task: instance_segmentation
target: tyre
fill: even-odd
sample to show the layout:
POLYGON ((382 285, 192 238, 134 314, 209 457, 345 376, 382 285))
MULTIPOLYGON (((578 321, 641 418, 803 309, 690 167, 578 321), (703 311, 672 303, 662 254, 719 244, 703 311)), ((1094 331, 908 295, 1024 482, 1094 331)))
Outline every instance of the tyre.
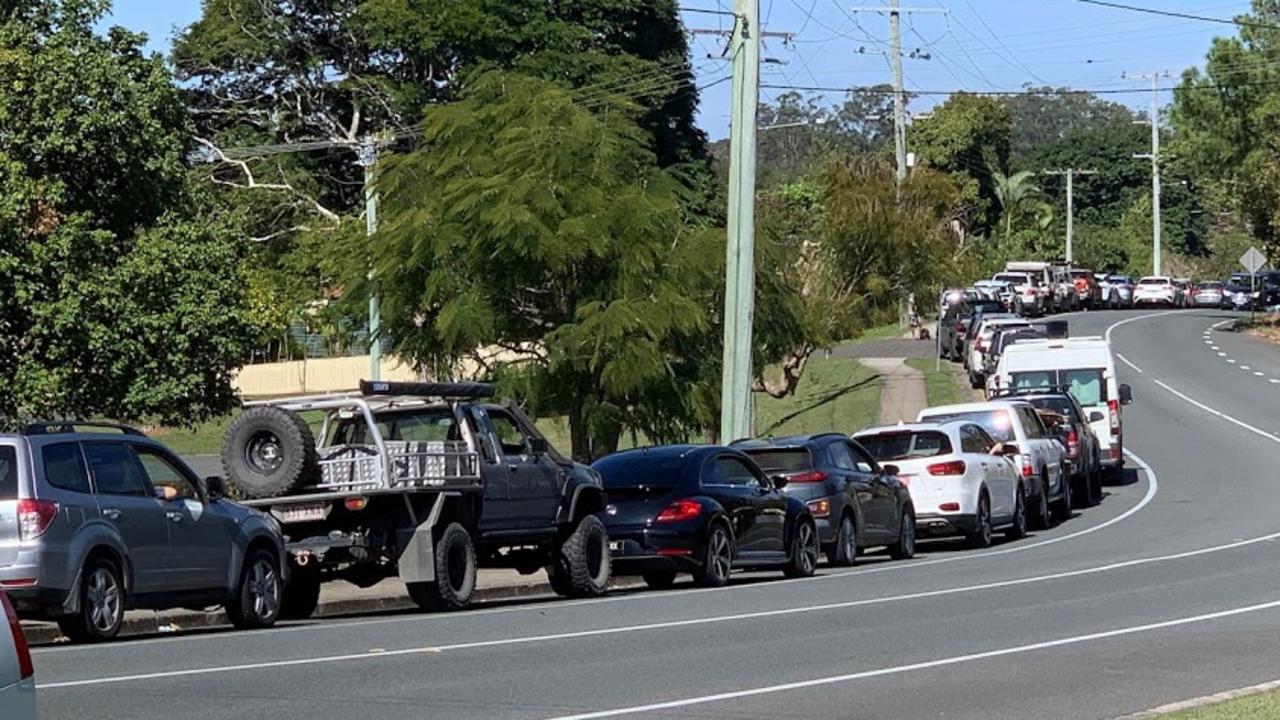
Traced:
POLYGON ((971 371, 968 374, 970 386, 974 389, 981 389, 985 387, 983 380, 977 375, 971 371))
POLYGON ((1070 477, 1061 479, 1063 495, 1054 505, 1053 512, 1055 520, 1060 523, 1068 520, 1072 517, 1073 503, 1073 495, 1072 482, 1070 477))
POLYGON ((916 533, 915 515, 912 508, 908 507, 903 510, 900 520, 899 533, 896 542, 888 547, 888 551, 891 558, 897 560, 903 560, 913 558, 915 553, 916 533))
POLYGON ((449 523, 436 542, 434 550, 435 581, 406 583, 408 594, 413 602, 421 609, 426 611, 463 609, 469 605, 476 585, 476 562, 474 548, 470 534, 459 523, 449 523))
POLYGON ((801 578, 813 576, 816 568, 819 551, 818 537, 815 527, 811 521, 803 520, 797 526, 793 538, 791 551, 784 572, 787 578, 801 578))
POLYGON ((1013 517, 1010 526, 1004 530, 1005 536, 1009 541, 1018 540, 1027 536, 1027 521, 1025 493, 1025 489, 1020 482, 1015 493, 1015 501, 1013 517))
POLYGON ((849 567, 855 564, 858 552, 857 543, 858 542, 856 524, 852 515, 846 513, 841 518, 835 539, 828 553, 828 564, 835 567, 849 567))
POLYGON ((1103 472, 1099 461, 1095 459, 1094 468, 1089 481, 1089 487, 1090 507, 1095 506, 1101 503, 1103 496, 1102 484, 1103 480, 1103 472))
POLYGON ((278 560, 272 552, 260 549, 249 552, 242 569, 239 586, 231 601, 226 606, 227 615, 235 627, 241 629, 259 629, 273 626, 279 617, 282 607, 281 602, 283 587, 278 560))
POLYGON ((280 612, 280 619, 289 620, 305 620, 313 615, 318 605, 321 587, 321 579, 319 571, 314 566, 300 567, 294 565, 290 578, 284 589, 280 612))
POLYGON ((1047 478, 1042 475, 1040 479, 1040 491, 1037 499, 1037 503, 1034 511, 1030 517, 1032 527, 1039 530, 1047 529, 1051 524, 1051 517, 1049 509, 1048 496, 1048 483, 1047 478))
POLYGON ((115 638, 121 629, 126 602, 126 593, 120 570, 113 561, 105 557, 95 557, 86 562, 79 589, 79 611, 74 615, 59 618, 58 625, 61 631, 74 642, 87 643, 107 641, 115 638))
POLYGON ((671 588, 674 584, 677 573, 673 570, 649 571, 643 574, 643 580, 649 588, 656 590, 665 590, 671 588))
POLYGON ((695 582, 699 585, 705 587, 721 587, 727 584, 732 566, 733 556, 732 541, 723 524, 716 522, 709 529, 703 555, 701 567, 694 573, 695 582))
POLYGON ((607 592, 610 573, 610 555, 606 529, 601 520, 596 515, 587 515, 580 519, 574 530, 562 543, 557 557, 553 563, 552 586, 557 593, 567 597, 597 597, 607 592))
POLYGON ((989 497, 984 491, 979 500, 974 530, 965 535, 970 547, 980 549, 989 548, 992 544, 994 535, 993 531, 989 497))
POLYGON ((247 409, 232 422, 224 438, 221 455, 224 472, 246 499, 268 498, 282 496, 296 491, 314 479, 318 471, 316 444, 310 428, 297 414, 277 407, 261 406, 247 409))

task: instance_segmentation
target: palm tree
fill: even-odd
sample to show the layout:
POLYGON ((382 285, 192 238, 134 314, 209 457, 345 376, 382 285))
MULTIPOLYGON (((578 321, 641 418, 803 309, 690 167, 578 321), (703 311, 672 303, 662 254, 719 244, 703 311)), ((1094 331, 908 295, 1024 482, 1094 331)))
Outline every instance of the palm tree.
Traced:
POLYGON ((1039 225, 1046 226, 1046 217, 1051 218, 1052 209, 1044 202, 1041 189, 1030 181, 1034 174, 1029 171, 1022 171, 1009 176, 993 171, 992 176, 996 198, 1001 207, 1005 222, 1006 239, 1011 235, 1013 222, 1027 214, 1036 213, 1039 225))

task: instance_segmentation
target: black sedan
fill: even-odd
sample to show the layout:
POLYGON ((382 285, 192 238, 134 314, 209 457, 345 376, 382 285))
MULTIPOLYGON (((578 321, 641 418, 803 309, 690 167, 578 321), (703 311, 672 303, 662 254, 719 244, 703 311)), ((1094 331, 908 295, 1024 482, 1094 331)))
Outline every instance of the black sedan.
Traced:
POLYGON ((780 568, 789 577, 807 577, 815 572, 819 549, 815 522, 804 502, 782 493, 783 479, 770 479, 747 455, 728 447, 683 445, 638 449, 607 456, 593 465, 603 478, 608 503, 602 516, 608 531, 614 575, 642 575, 649 587, 668 588, 680 572, 690 572, 698 584, 711 587, 726 585, 732 569, 780 568))

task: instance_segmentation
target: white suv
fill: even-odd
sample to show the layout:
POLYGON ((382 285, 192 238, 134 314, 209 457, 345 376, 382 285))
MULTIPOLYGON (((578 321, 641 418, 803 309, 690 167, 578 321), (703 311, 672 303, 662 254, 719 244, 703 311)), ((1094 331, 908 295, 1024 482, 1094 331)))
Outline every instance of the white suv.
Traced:
POLYGON ((4 592, 0 590, 0 619, 7 627, 0 628, 0 718, 7 720, 34 720, 36 716, 36 691, 31 656, 15 610, 4 592))
POLYGON ((1069 518, 1072 506, 1069 475, 1066 469, 1066 449, 1043 424, 1034 406, 1027 402, 1015 400, 999 400, 987 402, 960 404, 927 408, 919 414, 917 421, 940 423, 955 420, 969 421, 981 426, 991 437, 1005 444, 1006 453, 1026 482, 1028 514, 1032 523, 1043 529, 1051 523, 1050 505, 1059 520, 1069 518))
POLYGON ((1133 303, 1135 307, 1143 305, 1163 305, 1171 307, 1179 307, 1183 304, 1181 291, 1169 277, 1149 276, 1141 279, 1135 287, 1133 293, 1133 303))

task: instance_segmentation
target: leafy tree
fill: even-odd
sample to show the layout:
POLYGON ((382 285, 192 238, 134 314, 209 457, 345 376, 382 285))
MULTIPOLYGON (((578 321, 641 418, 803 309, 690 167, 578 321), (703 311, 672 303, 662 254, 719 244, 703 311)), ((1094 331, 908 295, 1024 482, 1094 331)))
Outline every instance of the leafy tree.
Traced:
POLYGON ((996 201, 1001 209, 1005 225, 1005 236, 1007 240, 1012 233, 1014 224, 1032 213, 1036 214, 1036 224, 1043 228, 1052 223, 1053 208, 1043 201, 1040 188, 1032 182, 1034 174, 1029 171, 1022 171, 1010 176, 997 172, 992 174, 994 192, 996 201))
POLYGON ((1039 172, 1042 168, 1037 165, 1037 156, 1042 148, 1055 145, 1070 137, 1105 128, 1117 128, 1132 122, 1133 114, 1125 105, 1104 100, 1093 94, 1074 91, 1067 88, 1027 87, 1028 92, 1004 97, 1000 101, 1009 114, 1012 129, 1009 148, 1011 166, 1016 170, 1039 172))
POLYGON ((142 37, 117 28, 102 38, 92 30, 107 8, 106 0, 38 0, 0 13, 0 186, 0 415, 7 421, 34 416, 110 416, 190 424, 226 410, 235 403, 230 376, 246 355, 253 333, 240 274, 243 245, 236 240, 236 217, 190 187, 183 161, 192 131, 180 97, 160 58, 142 55, 142 37))
POLYGON ((680 355, 711 328, 708 313, 722 239, 687 227, 681 210, 685 190, 673 173, 661 169, 643 130, 635 123, 638 107, 621 105, 597 114, 582 107, 571 93, 550 82, 526 76, 487 73, 474 79, 461 100, 428 112, 421 128, 421 147, 393 161, 379 184, 385 195, 384 222, 371 247, 376 274, 373 286, 353 266, 351 298, 365 297, 376 286, 381 294, 383 317, 392 351, 423 366, 451 363, 484 348, 503 348, 506 356, 485 360, 494 373, 519 386, 540 412, 567 413, 575 458, 587 459, 615 450, 621 432, 631 428, 657 439, 696 425, 695 393, 682 392, 681 382, 698 374, 678 366, 705 359, 680 355))
POLYGON ((1011 122, 1008 110, 994 99, 958 92, 934 110, 931 118, 916 123, 909 132, 909 145, 914 151, 920 164, 950 173, 961 180, 963 189, 961 201, 970 208, 973 227, 977 230, 993 226, 996 219, 995 181, 992 172, 1006 170, 1008 165, 1011 122))

